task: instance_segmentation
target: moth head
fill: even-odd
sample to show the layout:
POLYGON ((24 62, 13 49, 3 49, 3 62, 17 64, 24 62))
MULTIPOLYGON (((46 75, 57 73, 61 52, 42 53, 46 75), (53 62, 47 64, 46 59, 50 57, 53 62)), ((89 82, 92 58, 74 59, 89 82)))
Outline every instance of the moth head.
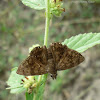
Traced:
POLYGON ((53 73, 55 74, 51 74, 51 76, 53 80, 56 79, 57 75, 57 73, 53 73))

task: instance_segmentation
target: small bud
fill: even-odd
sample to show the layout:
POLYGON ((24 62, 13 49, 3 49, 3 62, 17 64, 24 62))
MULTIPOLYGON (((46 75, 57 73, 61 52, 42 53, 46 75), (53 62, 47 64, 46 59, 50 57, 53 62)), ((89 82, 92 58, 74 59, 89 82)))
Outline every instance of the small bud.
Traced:
POLYGON ((65 12, 65 8, 63 8, 62 11, 65 12))
POLYGON ((57 5, 58 9, 60 6, 61 5, 57 5))
POLYGON ((29 78, 25 76, 25 77, 28 81, 29 78))
POLYGON ((62 8, 63 4, 64 3, 60 2, 64 0, 51 0, 50 11, 52 12, 49 12, 53 14, 51 15, 54 15, 58 17, 61 16, 62 13, 66 11, 64 10, 66 9, 62 8))
POLYGON ((21 79, 22 82, 25 82, 23 81, 25 80, 21 79))
POLYGON ((27 83, 22 86, 25 88, 29 88, 30 87, 30 83, 27 83))
POLYGON ((28 93, 31 94, 33 90, 32 88, 28 88, 28 93))
POLYGON ((35 83, 31 86, 34 87, 38 86, 37 85, 37 83, 35 83))

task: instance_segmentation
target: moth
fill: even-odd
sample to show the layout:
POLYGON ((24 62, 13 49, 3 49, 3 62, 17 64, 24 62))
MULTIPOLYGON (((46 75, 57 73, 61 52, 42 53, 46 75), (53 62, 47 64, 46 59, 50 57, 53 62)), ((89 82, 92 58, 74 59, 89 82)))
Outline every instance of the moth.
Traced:
POLYGON ((41 46, 36 47, 31 51, 29 56, 22 62, 18 68, 17 73, 18 74, 28 76, 36 75, 40 75, 48 73, 50 73, 52 78, 55 79, 56 79, 57 74, 57 70, 58 71, 69 69, 78 65, 86 59, 81 55, 81 54, 76 51, 69 48, 65 45, 60 44, 62 43, 57 42, 56 43, 52 43, 49 47, 48 49, 46 46, 39 47, 41 46))

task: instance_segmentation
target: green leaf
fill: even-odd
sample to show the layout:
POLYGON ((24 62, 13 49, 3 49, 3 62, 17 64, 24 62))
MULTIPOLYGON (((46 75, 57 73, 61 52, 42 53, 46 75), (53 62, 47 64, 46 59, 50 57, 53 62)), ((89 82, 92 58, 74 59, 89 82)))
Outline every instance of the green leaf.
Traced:
POLYGON ((68 47, 81 53, 82 52, 86 51, 87 49, 92 47, 98 44, 100 44, 100 33, 87 33, 83 34, 80 34, 76 36, 74 36, 70 38, 65 40, 62 44, 64 44, 68 46, 68 47))
POLYGON ((45 1, 46 0, 22 0, 22 3, 27 6, 31 8, 37 9, 38 10, 45 9, 46 8, 45 1))
POLYGON ((17 67, 16 67, 14 68, 13 68, 10 76, 7 82, 7 83, 10 87, 6 89, 11 89, 11 91, 9 92, 14 93, 20 93, 24 91, 25 89, 21 84, 21 79, 25 78, 23 77, 25 76, 19 75, 16 73, 17 69, 17 67))

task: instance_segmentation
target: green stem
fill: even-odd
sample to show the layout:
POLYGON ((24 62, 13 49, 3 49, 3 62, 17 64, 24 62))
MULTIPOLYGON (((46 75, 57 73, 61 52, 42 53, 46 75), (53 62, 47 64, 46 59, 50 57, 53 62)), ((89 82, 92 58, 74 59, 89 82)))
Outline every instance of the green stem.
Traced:
POLYGON ((46 2, 46 17, 45 30, 44 42, 44 46, 45 44, 47 47, 48 39, 49 28, 50 20, 50 0, 45 0, 46 2))
MULTIPOLYGON (((50 0, 45 0, 46 2, 46 16, 45 29, 44 41, 44 45, 47 46, 48 40, 49 27, 50 21, 50 0)), ((38 81, 40 82, 42 80, 42 76, 44 75, 40 75, 38 81)), ((44 76, 46 81, 47 78, 47 75, 49 74, 45 74, 44 76)))
MULTIPOLYGON (((46 2, 46 16, 45 29, 44 41, 44 45, 47 46, 48 40, 49 27, 50 21, 50 0, 45 0, 46 2)), ((38 90, 36 92, 38 92, 39 87, 41 83, 43 77, 45 81, 46 79, 47 81, 47 78, 48 74, 44 74, 46 75, 40 75, 38 79, 38 83, 39 83, 36 90, 38 90)), ((37 93, 35 94, 33 95, 35 96, 33 100, 35 100, 37 93)))
MULTIPOLYGON (((45 46, 47 46, 48 42, 48 37, 49 31, 50 19, 50 0, 46 0, 46 17, 45 30, 44 43, 45 46)), ((45 80, 47 80, 47 78, 48 74, 45 74, 44 77, 45 80)))
POLYGON ((36 100, 36 96, 37 96, 35 92, 33 99, 34 100, 36 100))

